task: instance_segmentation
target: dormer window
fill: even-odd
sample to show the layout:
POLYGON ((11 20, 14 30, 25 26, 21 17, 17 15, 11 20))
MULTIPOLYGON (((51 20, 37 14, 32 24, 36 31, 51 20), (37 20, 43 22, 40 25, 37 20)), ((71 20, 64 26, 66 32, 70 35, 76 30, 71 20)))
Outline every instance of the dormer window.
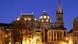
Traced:
POLYGON ((42 16, 44 17, 45 20, 46 18, 46 16, 42 16))
POLYGON ((24 18, 25 22, 27 19, 28 18, 24 18))

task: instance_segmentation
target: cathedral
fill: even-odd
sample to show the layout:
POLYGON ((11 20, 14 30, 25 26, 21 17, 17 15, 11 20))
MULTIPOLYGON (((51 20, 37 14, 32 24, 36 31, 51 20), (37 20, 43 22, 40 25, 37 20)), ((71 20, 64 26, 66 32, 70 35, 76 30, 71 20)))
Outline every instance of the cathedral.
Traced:
POLYGON ((33 14, 31 14, 25 13, 16 18, 16 20, 15 20, 10 23, 0 23, 0 44, 78 44, 77 40, 78 42, 78 17, 75 18, 73 22, 73 28, 70 28, 72 29, 68 32, 64 25, 63 17, 63 13, 64 13, 60 3, 60 0, 58 0, 58 7, 56 11, 56 22, 51 22, 50 16, 47 14, 47 11, 43 11, 42 15, 38 18, 40 19, 38 21, 33 14))

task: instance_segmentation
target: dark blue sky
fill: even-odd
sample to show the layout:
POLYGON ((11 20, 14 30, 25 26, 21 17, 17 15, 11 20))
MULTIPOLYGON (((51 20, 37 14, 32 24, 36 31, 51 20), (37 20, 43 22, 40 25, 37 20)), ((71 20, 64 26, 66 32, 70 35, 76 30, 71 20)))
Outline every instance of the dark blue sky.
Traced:
MULTIPOLYGON (((54 16, 56 16, 56 12, 58 3, 58 0, 0 0, 0 23, 7 23, 11 22, 17 18, 21 13, 21 12, 24 13, 30 13, 34 12, 34 16, 35 15, 37 19, 39 18, 43 11, 44 10, 46 10, 48 14, 49 15, 50 15, 52 22, 55 22, 56 17, 54 16)), ((73 19, 78 16, 78 0, 61 0, 61 4, 64 12, 64 20, 65 26, 69 31, 72 27, 73 19)))

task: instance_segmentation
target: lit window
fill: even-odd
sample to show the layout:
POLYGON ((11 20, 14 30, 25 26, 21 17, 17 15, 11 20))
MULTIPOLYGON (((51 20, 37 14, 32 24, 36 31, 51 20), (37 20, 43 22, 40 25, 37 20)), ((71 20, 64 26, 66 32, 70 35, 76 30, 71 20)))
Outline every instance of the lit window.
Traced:
POLYGON ((38 19, 33 19, 36 21, 38 19))
POLYGON ((5 37, 8 37, 6 33, 5 37))
POLYGON ((28 20, 26 18, 23 20, 28 20))
POLYGON ((20 18, 17 18, 17 20, 20 20, 20 18))
POLYGON ((43 20, 40 21, 43 22, 43 20))
POLYGON ((46 16, 43 17, 46 18, 46 16))
POLYGON ((39 18, 42 19, 42 16, 39 18))
POLYGON ((47 16, 48 19, 51 19, 49 18, 51 17, 47 16))
POLYGON ((49 20, 45 20, 48 22, 49 22, 49 20))
POLYGON ((11 42, 8 43, 11 44, 11 42))
POLYGON ((28 20, 31 20, 29 17, 28 20))
POLYGON ((5 29, 8 30, 10 29, 5 29))

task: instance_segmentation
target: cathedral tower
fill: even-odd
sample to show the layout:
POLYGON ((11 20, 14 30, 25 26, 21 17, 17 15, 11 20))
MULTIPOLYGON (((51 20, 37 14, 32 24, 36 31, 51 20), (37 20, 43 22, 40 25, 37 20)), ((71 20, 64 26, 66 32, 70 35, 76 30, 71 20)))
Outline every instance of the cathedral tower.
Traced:
POLYGON ((74 20, 73 25, 73 30, 76 31, 78 30, 78 18, 77 16, 74 20))
POLYGON ((58 8, 56 12, 56 25, 57 27, 62 26, 64 25, 63 20, 63 12, 60 2, 60 0, 58 0, 58 8))

